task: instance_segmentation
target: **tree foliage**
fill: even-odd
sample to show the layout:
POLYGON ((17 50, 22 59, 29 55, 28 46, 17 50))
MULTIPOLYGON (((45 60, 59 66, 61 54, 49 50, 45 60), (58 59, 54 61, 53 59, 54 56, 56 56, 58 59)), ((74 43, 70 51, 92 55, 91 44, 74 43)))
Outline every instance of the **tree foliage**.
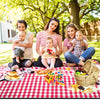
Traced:
POLYGON ((50 18, 55 17, 59 19, 60 20, 61 30, 61 34, 62 32, 64 36, 64 29, 66 25, 70 23, 74 23, 78 25, 78 27, 85 22, 94 20, 99 18, 95 18, 90 12, 96 11, 97 13, 100 12, 100 5, 99 0, 3 0, 0 5, 4 5, 2 7, 0 6, 2 10, 0 13, 3 13, 0 15, 3 15, 2 18, 0 16, 0 20, 1 19, 5 17, 7 14, 8 19, 12 20, 13 18, 13 22, 15 22, 19 19, 25 19, 27 22, 29 26, 28 29, 33 32, 37 33, 38 31, 42 30, 50 18), (11 13, 12 11, 12 15, 11 13), (6 15, 5 14, 6 12, 6 15))

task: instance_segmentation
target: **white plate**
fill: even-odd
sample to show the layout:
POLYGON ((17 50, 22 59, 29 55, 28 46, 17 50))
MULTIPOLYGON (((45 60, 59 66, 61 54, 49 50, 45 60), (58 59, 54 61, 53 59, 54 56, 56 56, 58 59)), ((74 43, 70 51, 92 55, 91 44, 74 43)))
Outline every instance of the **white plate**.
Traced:
POLYGON ((6 78, 6 75, 5 78, 6 80, 11 81, 17 81, 21 80, 24 76, 24 74, 19 75, 20 77, 20 78, 16 80, 11 80, 6 78))

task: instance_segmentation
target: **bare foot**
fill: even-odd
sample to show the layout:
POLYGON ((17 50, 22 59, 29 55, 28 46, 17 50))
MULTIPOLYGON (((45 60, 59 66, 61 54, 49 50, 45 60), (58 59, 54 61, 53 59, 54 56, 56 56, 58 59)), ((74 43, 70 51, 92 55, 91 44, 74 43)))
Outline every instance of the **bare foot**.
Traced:
POLYGON ((77 65, 74 63, 67 63, 68 68, 69 67, 73 67, 77 65))
POLYGON ((80 60, 79 65, 83 66, 84 64, 84 62, 80 60))
POLYGON ((15 65, 10 69, 14 70, 19 69, 19 66, 17 65, 15 65))

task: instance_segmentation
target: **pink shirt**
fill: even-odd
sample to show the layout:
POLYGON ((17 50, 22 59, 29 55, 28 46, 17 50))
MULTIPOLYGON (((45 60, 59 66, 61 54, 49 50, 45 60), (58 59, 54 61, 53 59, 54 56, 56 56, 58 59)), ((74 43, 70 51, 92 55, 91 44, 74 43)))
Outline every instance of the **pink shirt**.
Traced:
MULTIPOLYGON (((47 37, 49 37, 48 35, 47 35, 45 31, 42 31, 38 33, 36 37, 36 49, 39 49, 40 45, 41 47, 45 46, 45 42, 47 37)), ((52 39, 53 37, 53 45, 56 49, 57 45, 61 51, 62 49, 62 39, 61 35, 55 34, 54 34, 50 36, 52 39)))
POLYGON ((68 48, 69 50, 72 46, 72 45, 68 40, 68 38, 64 39, 64 41, 63 46, 68 48))

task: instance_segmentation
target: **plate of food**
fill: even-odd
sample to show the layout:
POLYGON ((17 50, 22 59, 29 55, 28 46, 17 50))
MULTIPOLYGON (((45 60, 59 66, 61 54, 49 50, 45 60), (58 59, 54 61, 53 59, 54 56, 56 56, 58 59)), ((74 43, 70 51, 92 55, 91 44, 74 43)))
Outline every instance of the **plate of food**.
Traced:
POLYGON ((21 80, 24 76, 23 74, 19 74, 15 71, 10 71, 12 72, 8 72, 5 76, 5 79, 9 81, 17 81, 21 80))
POLYGON ((36 71, 36 74, 40 76, 43 76, 49 73, 52 73, 54 71, 50 69, 40 69, 36 71))

